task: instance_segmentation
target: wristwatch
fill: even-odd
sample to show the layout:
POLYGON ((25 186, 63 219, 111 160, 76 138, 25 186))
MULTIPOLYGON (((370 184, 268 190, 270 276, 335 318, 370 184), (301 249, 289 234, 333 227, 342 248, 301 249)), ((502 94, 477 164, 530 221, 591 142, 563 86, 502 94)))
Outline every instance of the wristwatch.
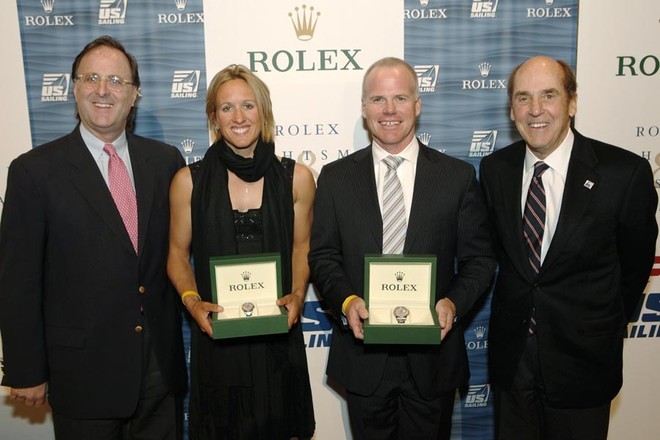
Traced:
POLYGON ((394 308, 393 313, 397 321, 397 323, 402 324, 400 323, 405 323, 408 316, 409 316, 409 309, 403 306, 398 306, 394 308))
POLYGON ((241 308, 244 313, 246 317, 252 317, 255 306, 252 302, 247 302, 242 304, 241 308))

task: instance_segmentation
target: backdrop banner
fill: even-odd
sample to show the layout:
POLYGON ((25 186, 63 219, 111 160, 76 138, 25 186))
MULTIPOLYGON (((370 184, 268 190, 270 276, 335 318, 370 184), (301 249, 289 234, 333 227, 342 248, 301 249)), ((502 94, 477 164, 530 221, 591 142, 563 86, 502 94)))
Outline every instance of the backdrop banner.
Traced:
MULTIPOLYGON (((656 188, 660 188, 660 50, 660 37, 660 3, 656 1, 638 1, 626 3, 625 14, 616 2, 593 2, 585 1, 580 4, 580 34, 577 63, 578 97, 578 111, 576 117, 576 126, 583 134, 630 150, 649 160, 654 173, 656 188)), ((657 416, 658 388, 655 378, 660 360, 660 258, 656 258, 649 284, 628 327, 627 339, 624 344, 624 386, 612 405, 609 437, 613 439, 650 439, 659 437, 660 420, 657 416)))
POLYGON ((141 83, 141 98, 137 106, 135 133, 157 139, 179 147, 189 161, 202 157, 208 143, 204 105, 206 85, 206 73, 204 59, 204 17, 201 0, 168 0, 132 2, 125 0, 17 0, 33 146, 47 142, 71 131, 75 125, 75 104, 72 92, 71 66, 74 59, 86 43, 99 36, 108 35, 117 38, 138 61, 141 83))

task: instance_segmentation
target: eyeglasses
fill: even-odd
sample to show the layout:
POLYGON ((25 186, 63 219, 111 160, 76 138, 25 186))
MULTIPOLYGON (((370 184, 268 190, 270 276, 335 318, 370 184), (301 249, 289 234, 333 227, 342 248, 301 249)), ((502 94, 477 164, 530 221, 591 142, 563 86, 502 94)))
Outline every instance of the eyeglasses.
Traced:
POLYGON ((117 75, 108 75, 103 77, 96 73, 77 74, 76 79, 80 80, 85 88, 91 90, 95 90, 99 88, 102 81, 105 81, 108 88, 115 92, 119 92, 123 91, 126 85, 134 85, 134 83, 124 79, 117 75))

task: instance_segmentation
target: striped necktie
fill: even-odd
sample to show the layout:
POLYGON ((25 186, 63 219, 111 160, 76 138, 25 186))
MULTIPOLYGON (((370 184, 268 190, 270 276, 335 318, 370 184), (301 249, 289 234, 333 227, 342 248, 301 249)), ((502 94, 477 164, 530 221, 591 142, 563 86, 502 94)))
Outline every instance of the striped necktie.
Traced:
MULTIPOLYGON (((541 176, 550 167, 542 161, 539 161, 534 164, 534 171, 532 180, 530 184, 524 210, 523 219, 523 236, 527 247, 529 263, 535 273, 538 274, 541 266, 541 255, 542 243, 545 229, 546 207, 546 195, 541 176)), ((529 331, 530 335, 536 333, 536 326, 537 326, 534 309, 530 318, 529 331)))
POLYGON ((523 236, 527 247, 529 262, 535 273, 540 272, 541 262, 541 254, 542 242, 545 228, 546 208, 546 195, 541 176, 550 167, 542 161, 539 161, 534 164, 534 173, 529 188, 524 210, 523 219, 523 236))
POLYGON ((406 219, 405 205, 402 186, 397 175, 397 168, 403 163, 404 159, 398 156, 389 155, 382 160, 388 168, 384 177, 383 194, 383 254, 402 254, 404 246, 407 226, 406 219))

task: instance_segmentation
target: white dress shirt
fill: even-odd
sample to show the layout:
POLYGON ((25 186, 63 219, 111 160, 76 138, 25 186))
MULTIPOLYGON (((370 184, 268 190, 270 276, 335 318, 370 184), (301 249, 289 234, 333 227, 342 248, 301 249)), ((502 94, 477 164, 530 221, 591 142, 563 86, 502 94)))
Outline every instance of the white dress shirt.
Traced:
MULTIPOLYGON (((95 161, 109 189, 109 175, 108 171, 109 157, 103 150, 106 143, 95 137, 90 131, 85 128, 83 124, 80 124, 80 132, 83 140, 95 161)), ((135 189, 135 185, 125 130, 116 140, 111 143, 114 147, 117 154, 124 163, 127 169, 131 182, 135 189)))
MULTIPOLYGON (((401 183, 404 195, 404 199, 406 215, 406 224, 409 225, 409 220, 414 189, 416 167, 419 150, 419 145, 415 136, 409 144, 401 153, 395 155, 405 159, 397 169, 397 175, 401 183)), ((383 210, 383 194, 384 178, 388 168, 382 160, 391 154, 379 146, 376 141, 372 141, 372 153, 379 203, 382 214, 383 210)))
MULTIPOLYGON (((567 136, 557 149, 549 155, 542 161, 550 167, 541 176, 546 195, 546 207, 545 230, 542 242, 541 255, 541 263, 543 263, 553 237, 556 231, 558 220, 560 213, 567 172, 574 141, 574 135, 570 129, 567 136)), ((540 160, 527 147, 524 162, 521 201, 521 218, 523 215, 529 187, 533 176, 534 164, 540 160)))

